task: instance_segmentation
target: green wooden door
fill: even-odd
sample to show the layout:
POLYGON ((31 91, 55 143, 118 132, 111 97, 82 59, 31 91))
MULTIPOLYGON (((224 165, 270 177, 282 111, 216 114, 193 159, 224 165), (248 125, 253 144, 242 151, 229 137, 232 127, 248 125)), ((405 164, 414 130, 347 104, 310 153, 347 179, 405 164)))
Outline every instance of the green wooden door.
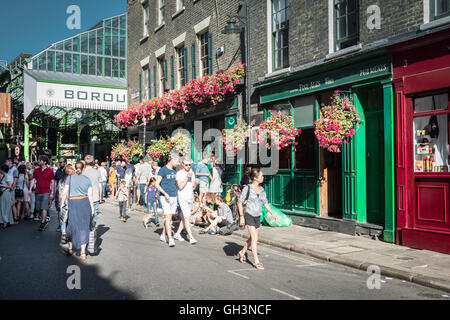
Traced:
POLYGON ((343 218, 346 219, 356 220, 359 222, 366 223, 366 192, 365 188, 366 182, 366 165, 365 152, 366 146, 365 119, 363 107, 362 107, 360 97, 361 93, 358 92, 353 95, 353 100, 360 115, 361 122, 356 132, 355 136, 352 137, 349 143, 345 144, 342 149, 342 174, 343 218))
POLYGON ((366 156, 367 188, 367 222, 383 225, 384 223, 384 159, 383 140, 383 115, 382 111, 366 112, 366 133, 367 137, 366 150, 366 156))

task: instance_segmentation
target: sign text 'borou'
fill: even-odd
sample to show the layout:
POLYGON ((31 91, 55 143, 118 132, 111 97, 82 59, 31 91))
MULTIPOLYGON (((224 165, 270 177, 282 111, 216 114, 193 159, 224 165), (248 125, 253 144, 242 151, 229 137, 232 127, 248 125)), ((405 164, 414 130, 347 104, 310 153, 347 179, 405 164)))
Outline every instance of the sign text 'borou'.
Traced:
POLYGON ((96 92, 92 91, 92 92, 83 91, 79 90, 80 91, 70 90, 65 90, 64 99, 77 99, 83 101, 113 102, 122 103, 126 102, 126 94, 115 94, 104 92, 105 93, 96 92))

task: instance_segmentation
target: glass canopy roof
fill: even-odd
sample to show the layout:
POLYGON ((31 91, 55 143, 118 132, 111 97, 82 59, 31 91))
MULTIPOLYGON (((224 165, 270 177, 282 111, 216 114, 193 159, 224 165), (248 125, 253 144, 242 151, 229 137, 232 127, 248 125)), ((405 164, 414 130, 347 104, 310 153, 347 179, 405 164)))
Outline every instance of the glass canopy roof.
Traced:
POLYGON ((39 70, 109 77, 126 79, 127 33, 127 14, 121 15, 103 20, 87 31, 70 38, 57 42, 37 55, 32 60, 32 69, 39 70))

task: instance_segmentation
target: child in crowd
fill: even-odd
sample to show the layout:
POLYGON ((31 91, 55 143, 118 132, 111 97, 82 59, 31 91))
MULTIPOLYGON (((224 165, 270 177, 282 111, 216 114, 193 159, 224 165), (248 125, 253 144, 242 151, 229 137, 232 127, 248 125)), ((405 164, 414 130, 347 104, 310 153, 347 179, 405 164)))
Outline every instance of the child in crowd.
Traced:
POLYGON ((120 220, 124 222, 125 224, 126 220, 126 214, 127 202, 129 195, 129 189, 127 185, 125 180, 121 179, 120 184, 118 192, 118 196, 117 198, 119 202, 120 214, 120 220))
POLYGON ((191 212, 190 220, 191 226, 193 226, 202 222, 202 204, 199 199, 198 194, 194 194, 194 201, 193 208, 191 212))
POLYGON ((146 188, 145 195, 146 202, 147 208, 147 214, 149 214, 151 209, 153 210, 154 218, 154 222, 157 227, 159 226, 159 219, 157 210, 158 206, 158 191, 156 188, 156 181, 154 178, 150 178, 149 182, 146 188))
POLYGON ((221 195, 217 195, 215 201, 216 206, 217 204, 217 211, 213 211, 207 218, 211 224, 207 228, 200 230, 200 234, 208 233, 215 234, 219 232, 219 228, 225 228, 233 224, 233 218, 231 210, 225 202, 221 195))

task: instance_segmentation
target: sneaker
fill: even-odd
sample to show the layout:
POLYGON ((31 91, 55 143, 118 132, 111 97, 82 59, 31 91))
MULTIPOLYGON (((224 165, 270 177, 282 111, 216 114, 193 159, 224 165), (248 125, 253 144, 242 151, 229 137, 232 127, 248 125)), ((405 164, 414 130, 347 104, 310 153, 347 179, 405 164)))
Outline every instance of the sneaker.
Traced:
POLYGON ((197 242, 197 240, 193 238, 189 238, 191 239, 189 241, 191 245, 198 243, 197 242))
POLYGON ((59 224, 56 230, 56 232, 61 232, 61 227, 59 224))
POLYGON ((199 232, 199 234, 206 234, 206 233, 205 229, 201 229, 199 232))
POLYGON ((37 214, 34 218, 34 221, 38 221, 41 220, 39 216, 37 214))
POLYGON ((160 241, 167 243, 168 241, 168 240, 167 236, 165 236, 161 235, 160 237, 160 241))
POLYGON ((46 217, 46 222, 50 222, 50 217, 48 214, 46 217))
POLYGON ((176 233, 175 234, 173 237, 175 240, 182 241, 186 241, 181 237, 182 236, 176 233))
POLYGON ((39 231, 44 231, 45 229, 46 224, 45 223, 41 223, 39 229, 39 231))
POLYGON ((169 247, 174 247, 175 245, 175 243, 173 239, 170 239, 169 242, 169 247))

